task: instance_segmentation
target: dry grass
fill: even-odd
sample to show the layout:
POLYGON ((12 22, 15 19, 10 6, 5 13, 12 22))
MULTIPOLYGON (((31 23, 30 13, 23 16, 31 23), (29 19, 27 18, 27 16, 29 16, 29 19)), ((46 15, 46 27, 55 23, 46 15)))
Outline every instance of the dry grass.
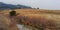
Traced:
MULTIPOLYGON (((44 24, 43 26, 45 27, 42 28, 47 29, 48 28, 49 29, 50 28, 51 30, 57 30, 58 28, 60 28, 60 27, 58 27, 58 25, 55 24, 59 24, 59 26, 60 26, 60 10, 43 10, 43 9, 41 9, 39 10, 39 9, 37 10, 37 9, 17 9, 15 10, 17 12, 17 15, 15 19, 18 20, 18 22, 26 25, 33 26, 33 27, 36 27, 40 29, 40 27, 41 25, 40 24, 44 24), (52 25, 51 25, 52 24, 52 25), (51 26, 50 25, 51 25, 51 26)), ((4 11, 0 12, 7 16, 11 10, 4 10, 4 11)))
POLYGON ((3 15, 5 14, 1 12, 0 15, 0 30, 19 30, 17 27, 15 22, 13 21, 12 20, 9 16, 3 15))

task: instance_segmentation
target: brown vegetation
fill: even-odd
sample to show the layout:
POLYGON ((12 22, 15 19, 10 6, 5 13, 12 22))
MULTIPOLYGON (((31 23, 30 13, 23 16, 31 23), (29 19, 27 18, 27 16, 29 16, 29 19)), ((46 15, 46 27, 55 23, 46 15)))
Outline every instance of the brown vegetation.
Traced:
POLYGON ((0 17, 0 30, 19 30, 17 27, 15 22, 11 20, 13 19, 11 17, 11 19, 3 14, 1 12, 0 17))
MULTIPOLYGON (((60 22, 60 11, 58 10, 46 10, 40 9, 42 10, 37 9, 39 10, 35 9, 19 9, 15 10, 17 12, 17 16, 14 17, 16 18, 12 17, 16 20, 13 21, 17 20, 15 21, 18 22, 20 24, 22 24, 34 27, 34 28, 38 28, 40 30, 40 29, 43 30, 49 29, 50 30, 57 30, 58 29, 57 25, 58 27, 57 23, 60 22)), ((4 10, 6 11, 2 11, 4 14, 5 15, 9 14, 10 11, 4 10)), ((60 26, 60 23, 59 24, 60 26)), ((11 26, 12 26, 12 25, 11 24, 11 26)))
POLYGON ((17 21, 21 24, 22 24, 34 27, 39 29, 44 28, 42 29, 48 28, 54 30, 52 29, 56 30, 56 22, 52 20, 48 20, 43 17, 44 18, 40 17, 30 16, 18 16, 19 21, 17 21))

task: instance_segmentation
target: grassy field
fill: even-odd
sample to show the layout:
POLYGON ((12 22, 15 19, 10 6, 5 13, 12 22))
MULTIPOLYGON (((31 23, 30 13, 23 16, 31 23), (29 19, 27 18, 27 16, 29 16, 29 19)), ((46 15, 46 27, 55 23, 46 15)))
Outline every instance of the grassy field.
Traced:
MULTIPOLYGON (((34 27, 39 29, 42 28, 46 30, 46 29, 49 30, 49 29, 52 30, 58 30, 60 27, 60 10, 50 10, 38 9, 15 9, 17 16, 13 17, 13 19, 14 17, 16 21, 20 24, 22 24, 34 27), (40 26, 43 25, 42 27, 40 26)), ((0 14, 2 14, 8 17, 9 17, 9 12, 12 10, 4 10, 0 12, 0 14)))

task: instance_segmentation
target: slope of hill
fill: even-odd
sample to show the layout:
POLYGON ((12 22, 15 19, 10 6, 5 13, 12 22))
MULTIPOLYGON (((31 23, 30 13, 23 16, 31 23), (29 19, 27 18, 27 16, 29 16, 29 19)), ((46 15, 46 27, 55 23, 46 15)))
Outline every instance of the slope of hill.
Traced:
POLYGON ((29 26, 37 27, 37 28, 41 28, 41 24, 44 24, 44 25, 42 25, 43 26, 44 26, 43 29, 45 29, 47 27, 48 30, 58 30, 58 29, 60 30, 59 27, 60 27, 60 11, 59 10, 38 10, 38 9, 16 9, 16 12, 19 13, 18 18, 20 22, 20 24, 22 22, 22 24, 29 25, 29 26), (44 28, 45 27, 45 28, 44 28))
POLYGON ((8 4, 1 2, 0 3, 0 9, 15 9, 26 8, 30 8, 32 7, 21 5, 16 5, 8 4))
MULTIPOLYGON (((20 24, 22 24, 30 26, 37 28, 39 28, 40 30, 41 26, 39 25, 43 24, 43 29, 55 30, 59 30, 58 29, 60 30, 59 28, 60 28, 60 10, 45 10, 39 9, 41 10, 37 9, 15 9, 16 13, 17 11, 17 16, 15 16, 15 20, 20 24)), ((7 16, 10 14, 8 13, 12 10, 5 10, 0 12, 7 16)))

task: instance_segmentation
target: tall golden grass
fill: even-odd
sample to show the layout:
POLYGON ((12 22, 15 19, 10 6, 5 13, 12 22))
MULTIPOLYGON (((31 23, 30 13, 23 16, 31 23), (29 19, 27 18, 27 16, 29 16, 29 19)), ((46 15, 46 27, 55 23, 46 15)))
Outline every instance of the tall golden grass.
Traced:
MULTIPOLYGON (((57 24, 59 23, 60 25, 60 11, 58 10, 47 10, 39 9, 41 10, 37 9, 39 10, 35 9, 17 9, 15 10, 17 13, 17 15, 15 19, 19 24, 22 24, 34 27, 40 29, 48 29, 52 30, 56 30, 60 27, 56 27, 59 26, 57 24)), ((7 16, 11 10, 5 10, 1 12, 3 13, 3 14, 7 16)), ((13 16, 13 18, 14 18, 14 17, 13 16)))

